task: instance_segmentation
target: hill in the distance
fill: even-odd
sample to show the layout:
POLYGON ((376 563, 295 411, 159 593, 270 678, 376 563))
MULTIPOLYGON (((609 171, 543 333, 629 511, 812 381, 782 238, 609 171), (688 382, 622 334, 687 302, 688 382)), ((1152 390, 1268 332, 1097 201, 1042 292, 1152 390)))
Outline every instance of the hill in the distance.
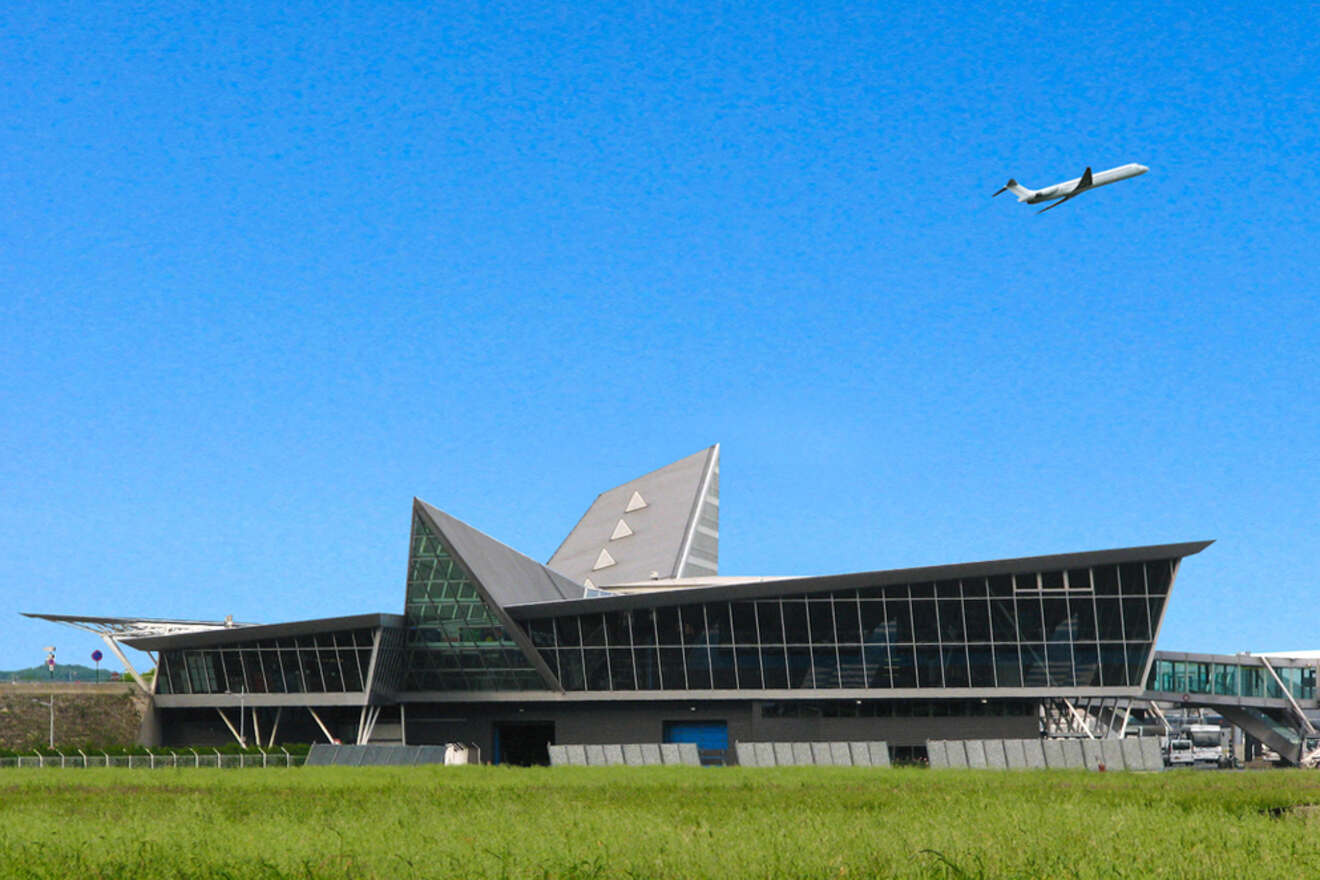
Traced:
MULTIPOLYGON (((8 671, 0 671, 0 681, 22 681, 95 682, 97 677, 95 668, 76 664, 57 665, 52 676, 46 666, 42 665, 20 670, 8 671)), ((112 679, 112 674, 118 675, 119 669, 102 664, 100 672, 100 681, 104 682, 112 679)))

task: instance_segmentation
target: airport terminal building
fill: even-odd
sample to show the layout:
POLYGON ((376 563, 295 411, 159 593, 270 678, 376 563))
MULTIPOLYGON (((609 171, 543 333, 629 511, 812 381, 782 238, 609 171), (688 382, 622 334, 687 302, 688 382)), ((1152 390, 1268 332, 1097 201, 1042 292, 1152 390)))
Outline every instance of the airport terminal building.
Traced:
POLYGON ((715 446, 601 494, 544 565, 418 499, 413 502, 408 573, 402 611, 259 625, 188 622, 188 626, 121 631, 121 641, 159 656, 154 685, 156 736, 162 745, 218 744, 226 741, 442 744, 471 743, 486 761, 544 763, 548 744, 696 742, 709 755, 729 760, 733 741, 887 741, 898 758, 919 755, 928 739, 1037 737, 1048 707, 1060 701, 1130 701, 1144 694, 1169 594, 1183 559, 1209 546, 1205 541, 895 570, 806 577, 722 576, 718 573, 719 447, 715 446))

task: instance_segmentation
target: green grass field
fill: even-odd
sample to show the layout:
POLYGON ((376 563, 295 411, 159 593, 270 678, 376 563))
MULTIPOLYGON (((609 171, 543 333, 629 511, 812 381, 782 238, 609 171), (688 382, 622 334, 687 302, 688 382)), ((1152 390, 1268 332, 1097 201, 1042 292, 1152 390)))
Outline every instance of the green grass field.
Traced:
POLYGON ((519 877, 552 878, 999 877, 1066 878, 1320 878, 1320 823, 1297 805, 1320 804, 1320 774, 1305 771, 1135 774, 834 769, 561 768, 310 768, 287 770, 9 770, 0 775, 0 876, 42 878, 342 878, 519 877))

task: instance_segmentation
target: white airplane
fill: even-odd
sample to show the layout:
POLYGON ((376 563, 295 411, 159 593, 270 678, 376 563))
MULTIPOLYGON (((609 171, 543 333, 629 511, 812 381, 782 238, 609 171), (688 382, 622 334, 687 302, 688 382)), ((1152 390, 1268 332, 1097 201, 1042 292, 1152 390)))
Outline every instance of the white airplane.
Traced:
POLYGON ((1045 201, 1058 200, 1037 212, 1042 213, 1065 202, 1086 191, 1098 187, 1144 174, 1149 170, 1146 166, 1131 163, 1092 175, 1092 169, 1088 166, 1081 177, 1038 190, 1033 190, 1018 184, 1016 180, 1010 179, 1007 184, 993 195, 996 196, 1006 191, 1011 191, 1017 196, 1020 203, 1036 204, 1045 201))

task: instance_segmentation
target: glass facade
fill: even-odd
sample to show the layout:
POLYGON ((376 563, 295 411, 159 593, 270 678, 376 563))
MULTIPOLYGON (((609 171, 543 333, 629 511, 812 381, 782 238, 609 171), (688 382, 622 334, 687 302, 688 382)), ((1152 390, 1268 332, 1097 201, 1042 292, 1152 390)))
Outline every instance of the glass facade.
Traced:
POLYGON ((1140 686, 1178 560, 1167 559, 1060 571, 1041 571, 870 587, 824 593, 651 607, 532 620, 525 624, 532 641, 567 691, 954 688, 1140 686))
POLYGON ((158 668, 157 692, 161 694, 321 693, 362 692, 368 681, 374 630, 365 628, 235 643, 212 647, 166 650, 161 653, 158 668))
POLYGON ((420 515, 414 515, 405 609, 407 624, 405 646, 407 656, 405 690, 545 690, 546 683, 483 600, 477 586, 438 535, 426 523, 420 515))
MULTIPOLYGON (((1232 664, 1156 658, 1147 686, 1148 690, 1182 694, 1210 694, 1214 695, 1284 699, 1284 694, 1278 683, 1261 664, 1232 664)), ((1316 667, 1294 667, 1276 666, 1275 670, 1295 700, 1315 700, 1316 667)))

